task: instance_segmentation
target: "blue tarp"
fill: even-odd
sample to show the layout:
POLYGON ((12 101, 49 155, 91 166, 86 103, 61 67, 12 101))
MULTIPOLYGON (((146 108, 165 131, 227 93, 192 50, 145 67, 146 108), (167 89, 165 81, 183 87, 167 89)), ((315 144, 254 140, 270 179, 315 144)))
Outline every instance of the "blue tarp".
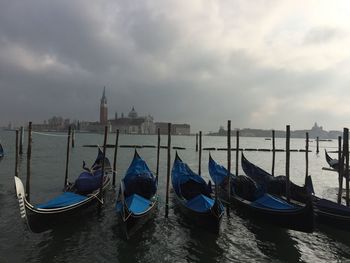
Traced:
POLYGON ((273 209, 278 210, 293 210, 297 208, 297 207, 294 206, 281 199, 275 197, 268 194, 264 194, 263 196, 253 202, 252 203, 253 206, 257 207, 273 209))
POLYGON ((34 207, 39 208, 45 209, 56 208, 65 207, 70 205, 78 203, 86 199, 88 197, 70 192, 65 192, 60 195, 52 199, 45 203, 37 205, 34 207))
POLYGON ((148 167, 145 161, 136 153, 127 171, 123 180, 124 180, 125 185, 127 185, 129 181, 133 180, 133 178, 137 177, 141 175, 142 175, 149 178, 154 179, 154 177, 152 173, 148 167))
POLYGON ((204 195, 200 194, 190 200, 186 202, 186 206, 191 209, 197 212, 206 212, 210 210, 214 204, 214 200, 204 195))
POLYGON ((174 189, 178 195, 181 195, 181 188, 180 190, 181 185, 191 180, 196 182, 205 186, 207 186, 207 185, 203 178, 198 175, 191 170, 186 163, 182 162, 180 158, 175 158, 175 159, 172 170, 172 184, 174 189))
POLYGON ((141 195, 146 198, 151 198, 156 193, 157 189, 157 181, 153 174, 148 167, 145 161, 135 152, 134 158, 129 167, 123 180, 125 188, 125 195, 128 196, 135 194, 141 195))
POLYGON ((75 182, 75 187, 79 193, 90 193, 100 188, 101 184, 102 174, 102 170, 100 169, 98 170, 97 170, 92 173, 85 171, 80 174, 78 178, 75 182))
POLYGON ((228 175, 227 169, 224 167, 218 164, 211 158, 209 158, 208 168, 209 170, 210 175, 212 179, 216 185, 220 185, 228 175))
MULTIPOLYGON (((237 176, 232 174, 230 178, 231 182, 231 193, 239 196, 247 200, 252 201, 262 196, 265 192, 263 188, 258 186, 252 179, 246 176, 241 175, 237 176)), ((223 166, 216 163, 210 156, 209 161, 208 167, 209 169, 209 173, 211 177, 216 184, 226 188, 228 183, 228 173, 227 169, 223 166)))
MULTIPOLYGON (((141 196, 137 194, 133 194, 125 199, 125 202, 129 210, 130 211, 134 214, 141 214, 147 210, 148 210, 152 203, 150 200, 146 199, 141 196)), ((120 202, 118 202, 116 206, 116 208, 118 212, 120 211, 122 207, 122 203, 120 202)))

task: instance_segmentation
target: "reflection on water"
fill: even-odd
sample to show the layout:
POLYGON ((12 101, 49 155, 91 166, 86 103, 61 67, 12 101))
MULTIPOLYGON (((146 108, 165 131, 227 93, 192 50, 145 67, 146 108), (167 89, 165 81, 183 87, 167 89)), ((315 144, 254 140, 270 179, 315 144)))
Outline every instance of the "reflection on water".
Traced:
POLYGON ((299 262, 301 258, 301 255, 297 247, 297 242, 293 240, 286 229, 275 227, 262 223, 256 224, 252 223, 248 223, 248 228, 255 236, 257 245, 261 252, 265 254, 269 258, 274 258, 280 260, 284 262, 299 262))
MULTIPOLYGON (((126 242, 122 235, 115 210, 115 191, 111 190, 106 195, 106 202, 100 213, 97 211, 64 225, 58 226, 53 230, 40 234, 34 234, 27 231, 23 225, 19 215, 19 210, 13 187, 14 163, 14 133, 1 131, 0 137, 7 154, 0 164, 0 251, 1 259, 10 262, 192 262, 298 262, 344 261, 350 258, 350 237, 349 233, 326 227, 320 227, 312 235, 273 227, 237 214, 233 210, 229 216, 224 215, 219 236, 189 223, 176 206, 171 192, 169 218, 164 219, 164 208, 166 177, 166 151, 162 148, 159 181, 159 193, 160 197, 159 208, 156 214, 139 232, 126 242)), ((33 139, 31 197, 33 203, 38 203, 46 200, 61 192, 63 184, 66 146, 64 137, 46 137, 35 134, 33 139)), ((326 165, 322 150, 318 156, 313 153, 309 155, 310 173, 313 177, 316 194, 335 200, 338 181, 336 176, 320 169, 326 165)), ((96 155, 96 149, 82 147, 80 145, 102 143, 102 135, 86 134, 76 134, 76 148, 72 149, 69 171, 69 180, 74 180, 80 172, 82 160, 91 163, 96 155)), ((174 145, 188 148, 180 152, 182 159, 188 163, 195 172, 198 167, 198 155, 195 151, 195 137, 175 136, 172 141, 174 145)), ((305 154, 292 152, 291 157, 291 179, 301 185, 304 179, 305 154)), ((133 156, 133 149, 118 149, 118 166, 117 187, 133 156)), ((246 152, 247 158, 268 171, 271 171, 271 152, 246 152)), ((157 140, 156 136, 128 136, 120 135, 120 144, 134 144, 155 145, 157 140)), ((271 143, 261 138, 241 138, 241 147, 246 148, 269 148, 271 143)), ((146 161, 151 169, 155 171, 156 157, 156 149, 139 149, 139 153, 146 161)), ((203 147, 225 147, 226 137, 209 137, 203 136, 203 147)), ((285 170, 284 164, 285 153, 277 153, 275 175, 283 174, 285 170)), ((208 152, 203 152, 202 175, 208 181, 209 175, 207 170, 208 152)), ((226 153, 221 151, 212 151, 214 158, 222 164, 226 164, 226 153)), ((304 148, 304 139, 291 139, 291 148, 299 149, 304 148)), ((26 171, 26 158, 24 154, 20 163, 20 177, 24 179, 26 171)), ((284 148, 286 142, 282 139, 276 139, 276 148, 284 148)), ((335 147, 337 142, 322 142, 321 147, 335 147)), ((109 143, 114 143, 115 135, 109 135, 109 143)), ((113 149, 108 149, 107 155, 112 159, 113 149)), ((162 137, 162 145, 166 141, 166 137, 162 137)), ((236 166, 233 159, 232 167, 236 166)), ((239 174, 244 172, 239 168, 239 174)))

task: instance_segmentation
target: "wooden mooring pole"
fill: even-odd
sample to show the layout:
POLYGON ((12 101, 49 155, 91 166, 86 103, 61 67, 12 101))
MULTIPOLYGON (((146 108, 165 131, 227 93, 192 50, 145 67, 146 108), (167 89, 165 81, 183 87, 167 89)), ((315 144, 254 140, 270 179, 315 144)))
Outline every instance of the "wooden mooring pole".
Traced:
POLYGON ((75 148, 75 130, 73 127, 72 132, 72 146, 71 144, 72 148, 75 148))
POLYGON ((108 126, 105 126, 104 130, 104 134, 103 151, 102 169, 101 183, 100 181, 99 197, 100 201, 99 203, 99 207, 102 207, 103 201, 103 188, 104 182, 105 168, 106 150, 107 141, 108 131, 108 126))
POLYGON ((15 176, 18 177, 19 171, 18 163, 19 157, 19 130, 16 130, 16 143, 15 156, 16 154, 15 159, 15 176))
POLYGON ((113 178, 112 185, 115 186, 116 176, 117 172, 116 168, 117 170, 117 157, 118 149, 119 133, 119 129, 116 130, 116 135, 115 146, 114 153, 113 170, 113 178))
POLYGON ((159 171, 160 155, 160 147, 161 139, 160 132, 160 128, 158 128, 157 131, 157 156, 156 171, 156 175, 158 179, 159 171))
POLYGON ((319 137, 317 137, 316 140, 316 154, 319 154, 319 137))
POLYGON ((67 143, 66 160, 65 172, 64 187, 66 187, 68 183, 68 175, 69 165, 70 149, 71 133, 71 126, 69 126, 68 131, 67 143))
POLYGON ((198 152, 198 133, 196 133, 196 152, 198 152))
POLYGON ((306 136, 305 153, 305 162, 306 160, 305 168, 305 180, 304 185, 308 184, 307 183, 307 179, 309 174, 309 160, 308 156, 309 146, 309 134, 310 133, 306 132, 306 136))
POLYGON ((349 206, 349 130, 348 128, 344 128, 343 135, 343 155, 345 159, 345 170, 346 188, 346 206, 349 206))
POLYGON ((32 143, 32 122, 29 122, 28 129, 28 137, 27 156, 27 169, 26 188, 26 198, 29 203, 30 201, 30 186, 31 168, 31 161, 32 143))
POLYGON ((24 139, 23 141, 24 137, 24 128, 22 125, 20 128, 19 146, 19 154, 22 155, 23 153, 23 143, 24 139))
POLYGON ((239 130, 237 130, 236 133, 236 161, 235 159, 236 163, 235 170, 235 175, 238 176, 239 159, 239 130))
POLYGON ((337 201, 338 204, 341 204, 342 197, 343 183, 343 175, 344 161, 342 153, 342 137, 340 136, 338 136, 338 179, 339 185, 337 201))
POLYGON ((229 119, 227 122, 227 164, 228 182, 228 187, 227 191, 228 195, 228 203, 226 207, 227 209, 227 214, 229 217, 229 211, 231 191, 231 122, 229 119))
POLYGON ((290 125, 287 125, 286 128, 286 196, 288 203, 290 200, 290 178, 289 174, 290 168, 290 125))
POLYGON ((167 154, 167 173, 166 190, 166 196, 165 213, 165 217, 168 218, 169 202, 169 189, 170 171, 171 153, 171 123, 168 123, 168 137, 167 154))
POLYGON ((273 177, 274 176, 275 164, 275 130, 272 130, 272 169, 271 173, 273 177))
POLYGON ((202 131, 200 131, 199 134, 199 162, 198 171, 198 175, 201 175, 201 163, 202 159, 201 161, 202 157, 202 131))

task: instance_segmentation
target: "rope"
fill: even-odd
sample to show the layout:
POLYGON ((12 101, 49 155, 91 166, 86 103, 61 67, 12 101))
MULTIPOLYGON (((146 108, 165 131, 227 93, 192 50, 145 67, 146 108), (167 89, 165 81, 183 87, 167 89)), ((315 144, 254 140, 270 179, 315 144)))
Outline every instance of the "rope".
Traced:
POLYGON ((37 132, 32 131, 33 134, 41 135, 46 136, 61 137, 68 137, 68 135, 62 134, 52 134, 37 132))
POLYGON ((101 200, 98 196, 99 193, 95 194, 91 194, 91 196, 95 197, 101 204, 104 204, 103 200, 101 200))

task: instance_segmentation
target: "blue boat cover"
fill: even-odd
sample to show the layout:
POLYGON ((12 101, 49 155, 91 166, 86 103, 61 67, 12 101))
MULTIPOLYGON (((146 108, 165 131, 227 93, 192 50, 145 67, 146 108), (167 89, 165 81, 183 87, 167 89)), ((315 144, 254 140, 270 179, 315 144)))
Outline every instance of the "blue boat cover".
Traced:
MULTIPOLYGON (((231 193, 234 193, 240 197, 249 201, 253 201, 259 198, 265 194, 264 188, 261 187, 255 183, 255 181, 248 177, 243 175, 236 176, 231 173, 230 178, 231 189, 231 193)), ((225 198, 227 198, 227 194, 228 194, 226 190, 228 182, 228 171, 224 166, 220 165, 213 160, 211 156, 210 156, 208 165, 209 173, 214 182, 221 187, 224 188, 224 191, 221 191, 223 196, 226 194, 225 198)))
POLYGON ((47 209, 54 208, 59 208, 64 207, 78 203, 86 199, 88 197, 70 192, 65 192, 60 195, 52 199, 45 203, 37 205, 34 207, 37 208, 47 209))
POLYGON ((172 184, 175 191, 177 195, 182 195, 181 190, 181 185, 185 184, 187 182, 192 181, 198 184, 202 185, 206 187, 207 185, 203 178, 198 175, 192 171, 186 163, 182 162, 180 158, 175 158, 175 159, 172 170, 172 184))
POLYGON ((282 210, 293 210, 297 208, 297 207, 294 206, 279 198, 277 198, 268 194, 264 194, 264 195, 253 202, 252 201, 252 205, 256 207, 273 209, 282 210))
POLYGON ((226 168, 224 166, 217 164, 210 156, 208 166, 209 172, 211 177, 214 182, 214 184, 219 185, 224 182, 225 178, 228 176, 228 172, 226 168))
POLYGON ((140 195, 148 199, 155 195, 157 190, 157 181, 155 177, 148 167, 145 161, 135 152, 134 158, 133 159, 123 179, 124 184, 125 188, 125 195, 130 196, 136 194, 140 195))
POLYGON ((200 194, 190 200, 187 201, 186 204, 187 207, 197 212, 203 212, 203 213, 208 211, 212 208, 214 204, 214 200, 202 194, 200 194))
POLYGON ((95 190, 99 189, 101 185, 102 174, 102 170, 100 169, 95 171, 91 172, 86 171, 82 172, 76 180, 75 183, 75 187, 79 193, 84 193, 84 194, 93 192, 95 190))
MULTIPOLYGON (((148 210, 152 203, 150 200, 146 199, 141 196, 137 194, 133 194, 125 199, 126 204, 128 209, 134 214, 138 215, 143 213, 148 210)), ((117 202, 116 208, 118 212, 121 211, 122 205, 122 203, 121 202, 117 202)))

